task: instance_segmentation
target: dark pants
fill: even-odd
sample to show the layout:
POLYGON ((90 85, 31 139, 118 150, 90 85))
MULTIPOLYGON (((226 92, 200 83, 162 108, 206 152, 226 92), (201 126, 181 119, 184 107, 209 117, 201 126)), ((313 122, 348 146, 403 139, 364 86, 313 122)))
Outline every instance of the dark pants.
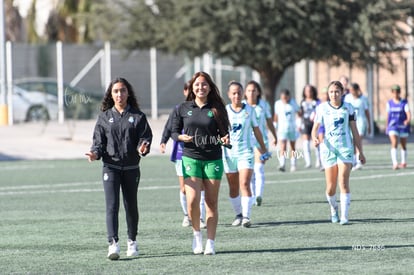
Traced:
POLYGON ((112 242, 113 238, 117 243, 119 239, 118 230, 119 225, 118 218, 120 203, 120 189, 122 190, 124 207, 126 214, 126 220, 128 231, 128 239, 135 241, 137 236, 139 215, 138 210, 137 194, 140 177, 140 168, 131 170, 120 170, 112 168, 103 167, 103 184, 105 193, 106 209, 106 219, 108 242, 112 242))

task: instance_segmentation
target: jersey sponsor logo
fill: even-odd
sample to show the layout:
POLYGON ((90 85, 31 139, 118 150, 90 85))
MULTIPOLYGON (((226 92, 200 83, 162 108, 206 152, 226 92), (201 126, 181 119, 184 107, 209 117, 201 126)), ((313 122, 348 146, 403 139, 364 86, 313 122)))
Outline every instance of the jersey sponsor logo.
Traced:
POLYGON ((342 118, 335 118, 334 123, 335 128, 338 128, 339 125, 344 123, 344 118, 340 117, 342 118))
POLYGON ((110 122, 108 123, 113 123, 114 122, 114 118, 112 116, 108 121, 110 122))
POLYGON ((212 110, 208 111, 207 116, 211 118, 215 116, 214 115, 212 111, 210 111, 212 110))
POLYGON ((187 112, 188 117, 189 116, 192 116, 192 111, 191 110, 187 112))
POLYGON ((242 124, 237 123, 233 123, 232 126, 232 132, 234 133, 241 129, 242 128, 242 124))
POLYGON ((131 124, 132 123, 134 122, 134 119, 131 115, 128 120, 131 124))

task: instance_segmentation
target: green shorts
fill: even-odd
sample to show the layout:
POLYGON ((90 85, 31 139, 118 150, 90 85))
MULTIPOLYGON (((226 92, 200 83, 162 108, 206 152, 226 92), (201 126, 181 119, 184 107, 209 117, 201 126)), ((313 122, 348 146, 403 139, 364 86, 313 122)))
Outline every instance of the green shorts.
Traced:
POLYGON ((221 180, 223 173, 223 163, 222 159, 214 160, 198 160, 183 156, 182 161, 183 177, 186 178, 191 177, 195 177, 203 179, 221 180))

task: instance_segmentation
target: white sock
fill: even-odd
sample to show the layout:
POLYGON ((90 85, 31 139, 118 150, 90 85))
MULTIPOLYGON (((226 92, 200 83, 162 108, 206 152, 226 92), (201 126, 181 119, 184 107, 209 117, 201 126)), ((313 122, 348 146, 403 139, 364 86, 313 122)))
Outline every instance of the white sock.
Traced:
POLYGON ((200 220, 201 218, 204 222, 205 220, 205 212, 206 214, 205 207, 205 191, 203 190, 202 192, 201 190, 200 206, 200 220))
POLYGON ((279 161, 280 167, 285 167, 285 165, 286 159, 284 155, 280 156, 279 157, 279 161))
POLYGON ((330 196, 327 194, 326 193, 326 198, 330 206, 331 211, 331 215, 335 215, 336 209, 337 211, 338 205, 336 199, 336 195, 330 196))
POLYGON ((264 164, 262 163, 255 163, 254 166, 254 173, 252 177, 254 176, 255 178, 255 187, 254 191, 252 190, 257 198, 258 195, 259 196, 263 197, 264 183, 265 178, 264 173, 264 164))
POLYGON ((315 148, 315 167, 317 168, 321 166, 320 156, 319 147, 320 146, 316 147, 315 148))
POLYGON ((186 195, 184 193, 180 191, 180 204, 182 208, 184 215, 188 215, 187 204, 186 195))
POLYGON ((349 193, 342 193, 340 194, 341 212, 341 221, 344 220, 348 220, 348 214, 350 206, 351 194, 349 193))
POLYGON ((391 148, 391 157, 392 163, 394 166, 398 165, 397 154, 397 149, 395 148, 391 148))
POLYGON ((303 140, 303 146, 304 158, 306 166, 310 166, 311 164, 311 158, 310 145, 310 141, 306 139, 307 140, 303 140))
POLYGON ((407 150, 400 149, 402 150, 400 150, 401 156, 401 162, 402 164, 406 164, 407 162, 406 163, 407 155, 407 150))
POLYGON ((242 196, 241 199, 242 212, 242 216, 245 217, 250 218, 250 212, 252 203, 252 197, 242 196))
POLYGON ((296 167, 296 156, 291 156, 291 161, 290 159, 291 165, 292 168, 293 166, 296 167))
POLYGON ((229 199, 231 203, 233 209, 236 215, 238 215, 242 213, 241 210, 242 212, 241 205, 241 200, 240 196, 236 196, 238 197, 232 198, 230 197, 229 199))
POLYGON ((252 194, 253 197, 256 197, 256 175, 255 171, 253 171, 250 182, 250 187, 252 194))

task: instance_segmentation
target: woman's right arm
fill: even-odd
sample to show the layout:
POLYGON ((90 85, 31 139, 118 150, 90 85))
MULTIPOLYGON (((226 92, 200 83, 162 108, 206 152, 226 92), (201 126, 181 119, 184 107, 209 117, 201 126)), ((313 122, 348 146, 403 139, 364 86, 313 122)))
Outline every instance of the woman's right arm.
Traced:
POLYGON ((99 160, 102 156, 104 150, 106 146, 107 140, 105 135, 105 131, 102 125, 101 121, 102 121, 100 116, 99 116, 94 129, 93 138, 93 143, 89 152, 84 155, 87 155, 89 161, 99 160))

